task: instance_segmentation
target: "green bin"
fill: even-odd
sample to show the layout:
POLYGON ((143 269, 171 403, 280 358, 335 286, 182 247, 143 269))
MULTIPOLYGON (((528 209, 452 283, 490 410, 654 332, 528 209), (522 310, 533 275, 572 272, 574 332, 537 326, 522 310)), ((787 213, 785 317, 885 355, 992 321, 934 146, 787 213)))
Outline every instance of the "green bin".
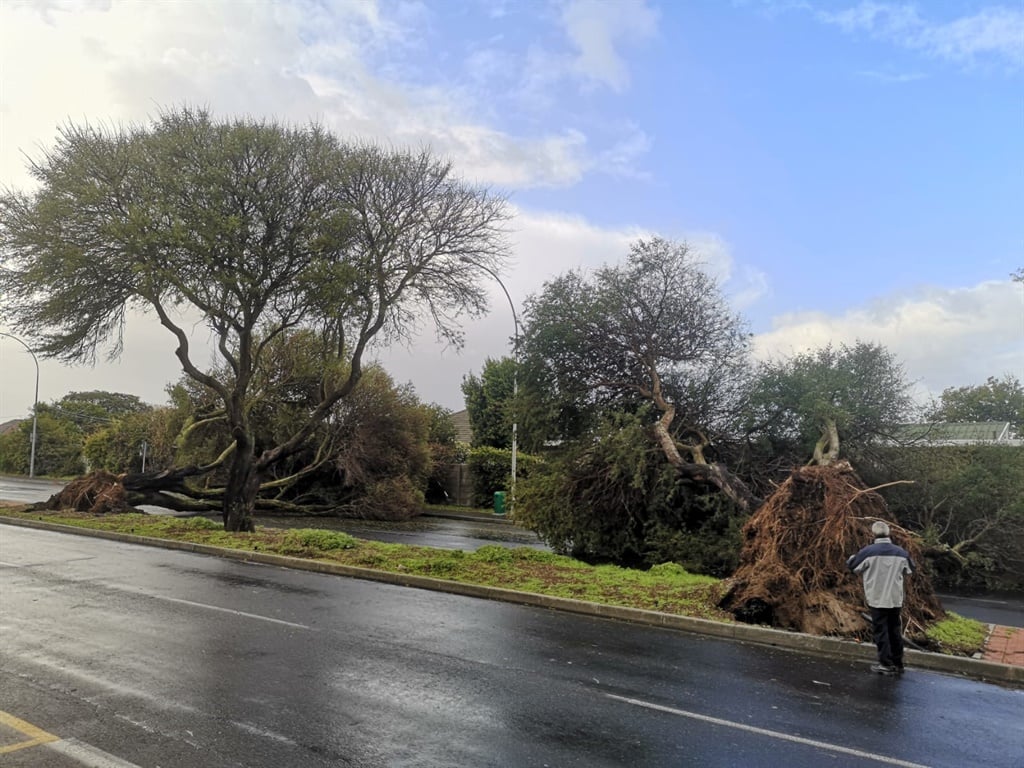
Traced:
POLYGON ((499 491, 494 493, 494 515, 504 515, 506 511, 505 508, 505 499, 506 495, 504 491, 499 491))

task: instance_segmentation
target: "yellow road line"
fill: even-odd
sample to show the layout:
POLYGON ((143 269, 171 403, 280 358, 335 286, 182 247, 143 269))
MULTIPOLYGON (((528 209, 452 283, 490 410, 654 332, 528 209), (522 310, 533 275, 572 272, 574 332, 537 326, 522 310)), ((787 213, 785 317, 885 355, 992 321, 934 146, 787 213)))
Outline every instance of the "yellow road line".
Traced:
POLYGON ((0 710, 0 725, 9 727, 30 738, 30 740, 0 747, 0 754, 4 754, 30 747, 57 741, 59 737, 49 733, 27 722, 0 710))

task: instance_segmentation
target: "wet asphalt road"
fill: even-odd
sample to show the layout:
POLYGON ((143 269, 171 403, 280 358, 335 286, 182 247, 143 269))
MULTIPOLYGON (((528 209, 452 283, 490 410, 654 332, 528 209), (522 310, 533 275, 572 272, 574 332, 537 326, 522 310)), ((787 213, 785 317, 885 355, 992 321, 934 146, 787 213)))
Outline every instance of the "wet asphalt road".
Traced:
MULTIPOLYGON (((61 768, 65 765, 280 768, 408 766, 787 766, 1018 766, 1024 751, 1024 692, 918 670, 898 680, 870 675, 863 663, 807 657, 785 651, 493 602, 68 535, 0 526, 0 710, 106 761, 86 763, 39 745, 0 756, 3 766, 61 768)), ((18 740, 18 731, 0 725, 0 749, 18 740)))
POLYGON ((1011 594, 991 593, 983 595, 961 595, 939 594, 938 596, 944 608, 965 617, 992 624, 1016 627, 1024 627, 1024 594, 1011 594))
POLYGON ((356 537, 380 541, 446 549, 460 549, 466 551, 474 551, 485 545, 496 545, 512 547, 548 548, 534 533, 499 519, 466 519, 424 515, 408 521, 398 522, 382 522, 325 518, 268 517, 262 516, 257 519, 257 524, 273 527, 322 527, 347 532, 356 537))
POLYGON ((21 477, 5 476, 0 475, 0 500, 24 503, 32 503, 44 501, 64 487, 65 483, 58 482, 46 479, 21 477))

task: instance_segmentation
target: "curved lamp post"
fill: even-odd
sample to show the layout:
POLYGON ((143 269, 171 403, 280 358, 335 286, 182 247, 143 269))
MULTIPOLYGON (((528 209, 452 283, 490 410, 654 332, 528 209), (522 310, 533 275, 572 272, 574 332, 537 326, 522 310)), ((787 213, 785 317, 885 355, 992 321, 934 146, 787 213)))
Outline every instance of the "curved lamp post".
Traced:
POLYGON ((517 374, 518 368, 519 322, 515 307, 507 288, 496 272, 488 266, 479 263, 466 256, 461 256, 460 261, 476 266, 490 274, 502 289, 510 305, 514 322, 513 375, 513 415, 511 453, 510 508, 514 508, 515 500, 515 489, 517 469, 517 424, 516 403, 518 392, 518 379, 517 374))
POLYGON ((24 346, 31 356, 35 364, 36 370, 35 389, 33 411, 33 422, 31 439, 30 462, 29 478, 34 478, 34 468, 36 451, 37 431, 37 414, 38 400, 39 378, 39 366, 37 358, 31 348, 23 341, 19 338, 8 333, 0 332, 0 336, 11 338, 24 346))

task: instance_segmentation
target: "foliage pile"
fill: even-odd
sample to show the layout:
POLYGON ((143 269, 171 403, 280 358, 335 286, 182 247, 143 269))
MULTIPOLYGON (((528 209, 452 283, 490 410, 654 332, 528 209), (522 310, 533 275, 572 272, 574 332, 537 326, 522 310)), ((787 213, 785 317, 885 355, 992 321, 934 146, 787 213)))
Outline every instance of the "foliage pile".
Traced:
POLYGON ((746 516, 722 494, 707 494, 680 482, 675 468, 667 463, 651 437, 650 411, 642 408, 638 414, 613 414, 602 420, 588 442, 579 441, 565 447, 562 453, 548 461, 519 486, 516 521, 534 531, 556 551, 592 563, 608 563, 643 568, 666 562, 677 562, 691 572, 720 576, 733 572, 738 562, 739 529, 746 516))
MULTIPOLYGON (((917 567, 922 563, 921 546, 891 519, 882 496, 865 486, 848 463, 840 461, 827 466, 809 466, 796 469, 744 526, 740 565, 721 604, 739 619, 812 634, 870 639, 870 627, 863 615, 867 609, 859 577, 849 572, 845 561, 872 540, 870 524, 879 519, 890 523, 894 542, 908 550, 917 567)), ((928 576, 919 570, 906 581, 904 623, 909 634, 920 637, 928 627, 944 616, 928 576)))
POLYGON ((56 510, 72 509, 78 511, 99 514, 123 513, 132 509, 127 500, 127 495, 119 477, 107 472, 99 471, 77 478, 71 482, 45 502, 38 506, 43 509, 56 510))

